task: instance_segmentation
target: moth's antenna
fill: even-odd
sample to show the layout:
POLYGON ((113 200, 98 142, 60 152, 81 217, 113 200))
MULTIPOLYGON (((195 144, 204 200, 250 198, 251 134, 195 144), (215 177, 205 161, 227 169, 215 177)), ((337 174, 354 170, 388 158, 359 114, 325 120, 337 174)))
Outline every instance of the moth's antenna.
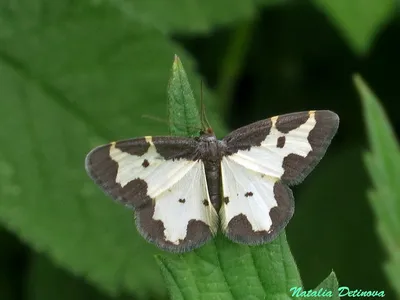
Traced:
POLYGON ((150 115, 144 114, 140 117, 152 120, 158 122, 163 123, 168 125, 169 124, 167 120, 157 117, 150 115))
POLYGON ((201 79, 200 83, 201 87, 200 88, 201 98, 200 96, 201 110, 201 121, 203 128, 203 129, 207 130, 211 129, 211 127, 206 115, 206 112, 203 97, 203 82, 201 79))

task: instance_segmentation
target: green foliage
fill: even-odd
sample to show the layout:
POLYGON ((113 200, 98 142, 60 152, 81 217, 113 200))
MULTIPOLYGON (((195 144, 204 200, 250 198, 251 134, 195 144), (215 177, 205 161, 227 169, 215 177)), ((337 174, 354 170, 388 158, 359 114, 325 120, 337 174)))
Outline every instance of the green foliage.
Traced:
POLYGON ((271 243, 261 246, 255 246, 251 247, 232 243, 219 234, 214 241, 195 251, 180 256, 168 257, 158 256, 158 261, 170 292, 172 299, 268 299, 274 297, 278 299, 288 299, 290 294, 289 289, 294 286, 301 286, 300 276, 286 240, 285 234, 283 233, 271 243))
POLYGON ((365 163, 367 167, 375 189, 369 193, 369 198, 377 219, 377 230, 385 247, 388 254, 388 260, 385 264, 385 270, 392 285, 400 297, 400 220, 400 188, 399 184, 400 172, 400 155, 399 146, 384 110, 380 104, 378 99, 358 74, 354 78, 355 84, 360 94, 362 101, 370 148, 370 152, 366 153, 365 158, 365 163))
POLYGON ((243 20, 253 17, 256 12, 257 5, 275 5, 285 2, 282 0, 254 0, 250 1, 230 0, 220 0, 216 1, 212 0, 194 0, 190 1, 182 0, 176 0, 172 2, 165 1, 127 0, 122 1, 108 0, 109 5, 116 7, 129 18, 140 21, 150 27, 154 27, 163 32, 188 33, 209 31, 216 27, 243 20))
MULTIPOLYGON (((321 290, 321 289, 325 291, 332 291, 332 297, 329 298, 336 299, 340 299, 338 293, 338 289, 339 287, 337 279, 335 273, 332 271, 326 279, 319 285, 313 290, 317 291, 321 290)), ((327 297, 325 297, 320 297, 320 299, 323 299, 327 297)))
MULTIPOLYGON (((86 300, 90 299, 103 300, 109 300, 110 298, 106 295, 101 293, 93 287, 87 284, 82 280, 63 270, 54 266, 44 255, 34 254, 30 262, 30 270, 26 279, 27 293, 27 300, 78 300, 86 300)), ((128 297, 116 297, 115 300, 120 300, 129 299, 128 297)))
POLYGON ((196 108, 196 102, 185 71, 179 58, 176 54, 172 68, 172 72, 168 87, 168 114, 170 134, 176 136, 186 136, 190 137, 197 136, 202 128, 199 114, 196 108))
MULTIPOLYGON (((65 21, 46 26, 38 23, 34 26, 17 26, 19 19, 11 19, 2 30, 0 56, 0 88, 2 96, 0 103, 0 127, 8 129, 0 131, 2 146, 0 150, 0 220, 2 224, 40 252, 45 252, 57 263, 77 274, 83 275, 103 289, 113 294, 125 289, 139 296, 149 295, 149 290, 156 295, 164 295, 165 291, 160 274, 152 256, 160 251, 144 241, 136 232, 131 212, 112 202, 89 180, 84 168, 84 159, 87 152, 93 147, 112 140, 166 131, 163 127, 140 117, 146 113, 165 115, 165 92, 173 49, 160 34, 141 25, 127 22, 114 10, 88 6, 85 10, 74 9, 65 21), (151 99, 151 106, 142 104, 151 99), (6 27, 14 34, 6 34, 6 27)), ((21 15, 26 8, 20 7, 21 15)))
POLYGON ((316 6, 320 8, 327 16, 331 21, 339 30, 348 42, 353 51, 361 55, 365 54, 369 51, 370 47, 380 28, 387 24, 392 17, 397 5, 395 0, 382 0, 376 1, 354 0, 349 1, 347 0, 313 0, 316 6))

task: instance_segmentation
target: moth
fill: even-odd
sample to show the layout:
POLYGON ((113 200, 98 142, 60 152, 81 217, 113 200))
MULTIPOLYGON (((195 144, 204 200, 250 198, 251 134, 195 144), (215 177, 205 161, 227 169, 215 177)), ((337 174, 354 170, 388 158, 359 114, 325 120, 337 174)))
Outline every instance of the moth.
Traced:
POLYGON ((200 136, 194 138, 170 136, 148 136, 114 142, 95 148, 87 155, 85 163, 87 172, 97 185, 115 200, 134 210, 138 230, 145 239, 162 249, 173 252, 185 252, 199 247, 211 239, 220 229, 228 239, 238 243, 256 245, 272 241, 286 227, 294 212, 294 199, 290 186, 300 183, 312 170, 324 155, 339 126, 339 116, 333 112, 325 110, 299 112, 276 116, 250 124, 235 130, 219 141, 211 129, 204 130, 200 136))

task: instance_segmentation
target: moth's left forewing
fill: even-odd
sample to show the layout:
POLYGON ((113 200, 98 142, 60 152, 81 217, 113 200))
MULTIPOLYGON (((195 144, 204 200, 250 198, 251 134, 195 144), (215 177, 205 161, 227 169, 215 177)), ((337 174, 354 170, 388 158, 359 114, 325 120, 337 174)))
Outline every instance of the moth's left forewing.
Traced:
POLYGON ((146 137, 117 142, 98 147, 89 153, 86 159, 86 170, 95 182, 108 194, 114 199, 134 209, 138 229, 142 236, 159 247, 174 252, 185 252, 200 246, 210 239, 217 229, 218 216, 214 208, 210 203, 203 161, 196 158, 197 143, 192 139, 177 137, 146 137))
POLYGON ((223 157, 221 165, 223 188, 223 201, 220 213, 222 220, 221 227, 225 234, 234 241, 250 244, 259 244, 273 239, 285 226, 293 215, 294 207, 292 192, 287 186, 301 182, 312 170, 323 156, 337 130, 339 122, 338 116, 330 111, 309 111, 277 116, 251 124, 236 130, 223 139, 227 146, 227 155, 223 157))

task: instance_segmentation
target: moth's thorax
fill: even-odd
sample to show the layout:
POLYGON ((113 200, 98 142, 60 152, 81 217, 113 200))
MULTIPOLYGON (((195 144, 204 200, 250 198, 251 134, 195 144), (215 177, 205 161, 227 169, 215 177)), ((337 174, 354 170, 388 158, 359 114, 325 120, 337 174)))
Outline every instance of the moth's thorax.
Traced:
POLYGON ((224 142, 217 139, 214 133, 203 133, 199 138, 199 147, 198 149, 204 161, 205 160, 213 160, 219 161, 222 157, 223 153, 225 153, 226 149, 226 145, 224 142))

